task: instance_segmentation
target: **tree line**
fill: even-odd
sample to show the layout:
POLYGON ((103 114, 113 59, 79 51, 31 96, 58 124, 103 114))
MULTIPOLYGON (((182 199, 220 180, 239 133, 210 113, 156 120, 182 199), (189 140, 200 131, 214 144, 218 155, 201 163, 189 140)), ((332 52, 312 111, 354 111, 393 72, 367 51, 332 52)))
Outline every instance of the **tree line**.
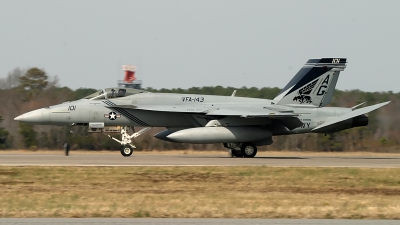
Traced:
MULTIPOLYGON (((48 76, 43 69, 35 68, 23 69, 17 68, 9 73, 6 78, 0 79, 0 101, 3 107, 0 108, 0 149, 60 149, 66 141, 71 144, 72 149, 101 150, 118 150, 120 145, 103 134, 88 134, 86 127, 50 126, 34 125, 16 122, 12 120, 17 116, 28 111, 68 101, 77 100, 97 91, 91 88, 81 88, 74 90, 67 87, 61 87, 57 77, 48 76)), ((354 128, 327 135, 321 134, 304 134, 273 137, 274 144, 260 148, 260 150, 326 151, 367 151, 400 152, 400 129, 398 128, 399 120, 397 113, 400 107, 400 93, 386 92, 365 92, 358 90, 335 90, 332 103, 328 106, 351 107, 366 101, 366 106, 386 101, 393 101, 388 105, 369 114, 369 125, 365 127, 354 128)), ((280 89, 276 87, 272 88, 241 87, 240 88, 216 86, 214 87, 194 87, 187 89, 154 89, 149 87, 144 90, 154 92, 216 95, 230 96, 237 89, 236 96, 272 99, 279 93, 280 89)), ((223 149, 221 144, 206 145, 165 142, 152 137, 156 133, 166 128, 155 128, 134 140, 139 150, 148 150, 193 149, 200 150, 223 149)))

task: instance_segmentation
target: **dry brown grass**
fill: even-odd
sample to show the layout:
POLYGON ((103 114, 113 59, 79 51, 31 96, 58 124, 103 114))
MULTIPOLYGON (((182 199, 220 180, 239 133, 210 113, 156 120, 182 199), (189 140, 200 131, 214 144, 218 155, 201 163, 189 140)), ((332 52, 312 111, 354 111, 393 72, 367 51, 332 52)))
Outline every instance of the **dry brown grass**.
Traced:
POLYGON ((281 168, 259 167, 60 167, 0 167, 0 217, 195 217, 266 218, 341 218, 400 219, 400 169, 333 168, 281 168))

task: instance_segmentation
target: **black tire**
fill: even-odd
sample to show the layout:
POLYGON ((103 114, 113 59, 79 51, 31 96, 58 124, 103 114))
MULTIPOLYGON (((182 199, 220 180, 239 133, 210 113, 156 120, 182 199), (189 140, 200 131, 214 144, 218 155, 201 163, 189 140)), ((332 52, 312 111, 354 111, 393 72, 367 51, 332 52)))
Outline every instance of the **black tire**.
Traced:
POLYGON ((252 143, 244 143, 243 145, 242 143, 241 151, 241 155, 242 153, 243 157, 250 158, 254 157, 257 153, 257 147, 252 143))
POLYGON ((124 157, 128 157, 132 155, 133 151, 133 148, 131 146, 127 145, 125 146, 123 146, 120 151, 121 153, 124 157))
POLYGON ((242 153, 240 152, 242 151, 231 149, 231 154, 235 157, 243 157, 242 153))

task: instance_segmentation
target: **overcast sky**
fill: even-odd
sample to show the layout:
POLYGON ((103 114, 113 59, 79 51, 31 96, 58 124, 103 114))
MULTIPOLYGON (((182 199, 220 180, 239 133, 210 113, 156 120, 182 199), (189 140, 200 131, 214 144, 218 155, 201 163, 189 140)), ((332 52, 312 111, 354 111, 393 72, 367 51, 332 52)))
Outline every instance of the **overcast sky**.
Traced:
POLYGON ((348 58, 348 67, 341 74, 337 88, 343 90, 359 89, 365 91, 400 91, 400 79, 397 67, 400 61, 400 12, 400 1, 343 1, 339 0, 319 1, 232 1, 192 1, 188 0, 176 1, 118 1, 82 0, 76 1, 38 0, 34 1, 0 0, 0 77, 3 78, 16 67, 24 68, 37 67, 44 69, 50 76, 58 75, 61 85, 76 89, 80 87, 101 88, 116 86, 117 80, 123 78, 121 64, 133 64, 138 66, 137 77, 143 81, 144 87, 163 88, 184 88, 208 86, 257 87, 278 87, 283 88, 309 58, 336 57, 348 58))

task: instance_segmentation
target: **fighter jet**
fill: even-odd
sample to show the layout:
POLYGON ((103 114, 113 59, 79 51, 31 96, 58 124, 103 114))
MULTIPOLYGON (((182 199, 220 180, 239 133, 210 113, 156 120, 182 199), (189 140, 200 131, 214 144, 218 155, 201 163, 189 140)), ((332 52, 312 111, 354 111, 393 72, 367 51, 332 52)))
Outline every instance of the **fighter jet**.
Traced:
POLYGON ((347 63, 346 58, 323 58, 309 60, 273 100, 253 98, 236 97, 235 92, 230 96, 220 96, 197 94, 152 93, 147 91, 127 88, 109 88, 101 90, 82 99, 35 110, 18 116, 14 120, 33 124, 52 125, 87 126, 89 132, 117 132, 121 134, 121 140, 109 135, 109 137, 121 144, 121 155, 130 157, 135 147, 132 140, 153 127, 167 127, 164 131, 155 134, 156 138, 166 141, 185 143, 196 143, 201 144, 222 143, 235 157, 256 157, 258 146, 271 145, 273 136, 307 133, 331 133, 355 127, 368 125, 368 118, 365 114, 388 104, 389 102, 382 103, 358 109, 359 105, 350 108, 334 107, 326 107, 331 101, 340 72, 346 68, 347 63), (131 134, 129 127, 145 127, 138 132, 131 134))

